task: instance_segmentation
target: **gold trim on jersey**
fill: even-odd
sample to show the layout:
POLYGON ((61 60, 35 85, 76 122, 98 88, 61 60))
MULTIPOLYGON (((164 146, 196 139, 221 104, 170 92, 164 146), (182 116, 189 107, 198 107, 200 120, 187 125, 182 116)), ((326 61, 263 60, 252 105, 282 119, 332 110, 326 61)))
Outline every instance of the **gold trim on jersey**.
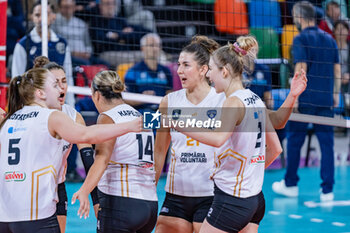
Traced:
POLYGON ((34 171, 32 173, 31 195, 31 204, 30 217, 32 221, 33 219, 33 214, 34 196, 34 192, 36 189, 35 199, 36 203, 35 207, 36 207, 35 219, 33 220, 37 220, 38 218, 38 210, 39 192, 39 180, 40 176, 41 176, 52 173, 51 174, 53 175, 56 185, 57 183, 57 178, 56 180, 57 172, 53 165, 51 165, 34 171), (35 174, 36 176, 36 187, 34 187, 35 179, 35 174), (39 172, 43 172, 39 174, 37 174, 39 172))
POLYGON ((124 193, 123 174, 123 169, 125 165, 125 178, 126 192, 126 197, 129 197, 129 187, 128 174, 128 170, 129 166, 128 164, 124 164, 120 163, 110 160, 109 163, 109 165, 120 165, 121 169, 120 175, 121 187, 121 196, 123 197, 125 196, 124 193))
POLYGON ((169 193, 174 193, 174 183, 175 171, 176 159, 175 155, 175 151, 172 147, 171 150, 171 162, 169 178, 169 193))
POLYGON ((238 173, 236 176, 237 181, 234 187, 234 190, 233 195, 236 195, 236 191, 239 198, 240 196, 241 188, 244 177, 243 176, 247 160, 247 157, 244 156, 233 150, 229 148, 222 153, 218 155, 218 163, 215 162, 215 166, 216 166, 214 173, 215 175, 215 171, 221 166, 221 160, 229 156, 233 158, 234 158, 240 162, 240 168, 238 173), (238 184, 239 186, 238 192, 237 193, 237 188, 238 184), (239 177, 241 177, 240 181, 239 182, 239 177), (240 158, 236 157, 239 156, 240 158))

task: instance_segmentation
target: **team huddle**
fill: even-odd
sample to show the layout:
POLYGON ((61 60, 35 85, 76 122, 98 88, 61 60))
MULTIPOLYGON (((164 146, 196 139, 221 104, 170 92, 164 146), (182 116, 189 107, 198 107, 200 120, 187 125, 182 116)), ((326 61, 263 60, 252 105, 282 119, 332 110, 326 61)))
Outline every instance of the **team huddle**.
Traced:
POLYGON ((82 187, 73 195, 72 202, 80 201, 79 215, 86 218, 90 212, 89 194, 91 194, 97 222, 97 232, 151 232, 155 228, 156 233, 186 232, 257 232, 265 211, 265 202, 262 190, 264 171, 282 151, 281 145, 274 129, 283 128, 287 121, 297 98, 305 89, 307 81, 304 71, 292 78, 290 93, 278 111, 268 111, 261 99, 242 84, 242 73, 248 71, 258 51, 258 44, 253 36, 240 36, 235 43, 220 47, 218 43, 204 36, 197 36, 180 52, 178 72, 183 89, 170 93, 163 98, 159 107, 163 115, 173 115, 172 109, 190 109, 194 113, 204 108, 222 108, 220 119, 225 129, 211 128, 191 131, 180 127, 162 128, 155 133, 142 129, 142 119, 138 111, 123 101, 121 93, 126 88, 115 71, 102 71, 95 76, 91 85, 92 99, 100 114, 96 125, 86 127, 82 117, 75 109, 64 103, 67 90, 67 83, 63 68, 41 57, 37 58, 34 68, 10 81, 7 112, 0 125, 0 173, 4 175, 0 182, 0 233, 39 232, 65 232, 67 194, 64 186, 67 158, 73 143, 78 145, 87 175, 82 187), (158 216, 158 205, 156 188, 169 148, 171 156, 165 191, 166 197, 158 216), (180 157, 193 154, 202 155, 206 158, 190 163, 180 157), (91 144, 96 144, 94 151, 91 144))

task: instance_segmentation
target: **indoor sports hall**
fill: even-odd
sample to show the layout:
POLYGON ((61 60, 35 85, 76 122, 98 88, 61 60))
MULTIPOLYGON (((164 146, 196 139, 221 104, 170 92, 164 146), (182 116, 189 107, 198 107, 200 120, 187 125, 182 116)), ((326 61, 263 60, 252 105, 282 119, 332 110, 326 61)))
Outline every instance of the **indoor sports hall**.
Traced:
MULTIPOLYGON (((28 70, 37 68, 35 61, 36 57, 44 56, 61 68, 64 74, 63 83, 69 87, 58 99, 80 114, 87 126, 94 125, 101 119, 94 95, 104 85, 97 85, 94 78, 108 70, 115 71, 125 90, 118 93, 126 103, 143 115, 143 127, 147 128, 157 115, 165 96, 180 92, 185 84, 190 81, 194 71, 186 71, 188 60, 183 63, 183 54, 188 53, 187 46, 200 36, 216 41, 220 47, 228 45, 240 56, 243 69, 240 79, 243 85, 261 99, 269 111, 288 112, 289 121, 276 131, 283 152, 265 169, 262 190, 265 200, 265 214, 259 225, 258 232, 267 233, 317 232, 332 233, 350 233, 350 0, 114 0, 0 0, 0 121, 9 119, 9 92, 11 80, 19 77, 26 78, 28 70), (243 36, 252 36, 258 42, 257 53, 245 51, 238 41, 243 36), (297 86, 297 81, 302 79, 304 71, 307 80, 305 88, 297 86), (295 98, 291 108, 288 104, 290 96, 295 98), (253 58, 246 64, 246 57, 253 58), (190 75, 184 78, 186 72, 190 75)), ((79 200, 72 204, 72 197, 82 186, 93 161, 91 154, 87 163, 79 145, 68 144, 66 149, 72 149, 61 166, 68 200, 63 205, 67 211, 65 233, 95 233, 99 225, 94 213, 91 196, 89 218, 79 216, 79 200)), ((179 178, 180 162, 189 166, 216 157, 216 153, 207 153, 204 160, 196 159, 196 152, 186 154, 187 160, 174 153, 173 143, 169 142, 160 171, 156 191, 158 198, 158 214, 168 208, 163 206, 167 194, 181 195, 176 192, 176 179, 192 180, 192 186, 186 188, 193 190, 206 184, 195 182, 198 173, 179 178)), ((33 179, 36 171, 23 173, 12 159, 20 153, 15 143, 3 149, 0 138, 0 155, 10 164, 2 165, 6 174, 0 174, 0 196, 12 198, 4 190, 5 185, 16 184, 33 179), (17 178, 22 174, 24 179, 17 178)), ((136 135, 138 159, 141 165, 155 173, 157 164, 155 157, 157 130, 152 125, 155 141, 144 142, 136 135), (150 154, 150 160, 143 159, 150 154)), ((121 170, 115 176, 121 184, 121 193, 129 193, 129 184, 132 180, 131 164, 110 160, 108 166, 120 166, 121 170)), ((209 61, 215 61, 215 53, 208 50, 207 60, 203 66, 197 65, 192 67, 198 71, 203 67, 207 69, 203 76, 208 82, 210 91, 215 89, 215 83, 209 79, 211 69, 209 61)), ((236 180, 240 192, 244 174, 243 162, 239 159, 233 159, 232 163, 242 162, 238 174, 232 173, 232 180, 236 180)), ((56 185, 60 182, 56 170, 37 176, 38 189, 40 176, 53 175, 56 185)), ((201 143, 187 136, 187 146, 197 148, 201 143)), ((217 110, 207 110, 204 105, 205 117, 215 118, 217 110)), ((221 165, 220 156, 209 176, 214 177, 216 168, 221 165)), ((177 106, 191 111, 203 105, 177 106)), ((171 114, 174 119, 180 115, 183 110, 175 109, 171 114)), ((249 163, 265 163, 265 157, 259 157, 249 163)), ((0 128, 0 132, 14 133, 10 129, 0 128)), ((40 205, 40 197, 37 193, 36 205, 40 205)), ((3 216, 7 216, 0 213, 0 233, 3 216)), ((221 156, 235 158, 235 153, 221 156)), ((91 150, 93 155, 96 148, 92 143, 91 150)), ((0 197, 0 205, 7 205, 0 197)), ((35 181, 32 181, 32 197, 35 181)), ((124 115, 133 115, 125 110, 124 115)), ((197 61, 195 55, 189 58, 197 61)), ((189 92, 184 92, 185 100, 189 92)), ((182 103, 180 98, 174 102, 182 103)))

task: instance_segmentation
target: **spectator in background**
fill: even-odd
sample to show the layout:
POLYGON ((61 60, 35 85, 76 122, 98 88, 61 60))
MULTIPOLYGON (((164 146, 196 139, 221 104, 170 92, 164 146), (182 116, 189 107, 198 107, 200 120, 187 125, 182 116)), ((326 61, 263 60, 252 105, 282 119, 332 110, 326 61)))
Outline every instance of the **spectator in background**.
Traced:
POLYGON ((72 61, 73 67, 80 65, 103 64, 107 63, 99 59, 92 55, 92 46, 90 38, 88 25, 82 20, 74 16, 75 10, 76 5, 75 0, 58 0, 58 4, 60 12, 57 14, 56 19, 51 28, 60 36, 67 40, 69 46, 71 51, 72 57, 72 61))
MULTIPOLYGON (((6 62, 9 62, 9 58, 13 53, 17 41, 25 35, 24 18, 22 7, 22 4, 17 4, 19 3, 15 0, 8 0, 7 16, 6 49, 6 62)), ((7 63, 8 66, 12 65, 7 63)))
POLYGON ((339 51, 339 58, 341 66, 341 92, 344 100, 344 104, 345 110, 344 112, 346 116, 350 116, 350 74, 349 76, 350 70, 350 55, 349 57, 350 48, 348 40, 347 40, 349 32, 349 26, 348 22, 341 20, 340 20, 335 23, 334 28, 334 34, 337 44, 339 51))
MULTIPOLYGON (((172 83, 173 85, 172 76, 170 70, 166 67, 160 64, 159 65, 159 60, 161 48, 161 40, 158 34, 153 33, 149 33, 142 37, 141 42, 141 50, 143 54, 143 60, 132 67, 128 70, 125 76, 125 83, 129 92, 160 96, 165 96, 168 92, 172 90, 172 83)), ((147 108, 151 108, 154 106, 134 102, 132 103, 130 102, 131 105, 136 106, 140 110, 147 108)), ((154 105, 155 109, 158 107, 154 105)))
MULTIPOLYGON (((25 36, 16 44, 13 55, 13 59, 11 73, 12 71, 12 78, 22 74, 29 69, 33 67, 33 63, 35 58, 42 55, 42 37, 41 14, 41 1, 39 0, 34 3, 32 11, 32 20, 35 26, 30 32, 28 36, 25 36)), ((48 8, 48 39, 49 40, 48 47, 48 54, 49 60, 55 62, 60 65, 63 66, 66 72, 68 85, 73 85, 71 54, 69 48, 66 41, 62 38, 57 35, 54 31, 50 29, 50 25, 55 21, 55 15, 53 5, 49 3, 48 8)), ((75 101, 72 92, 67 94, 66 102, 72 106, 74 106, 75 101)))
MULTIPOLYGON (((301 33, 294 38, 293 43, 292 52, 295 65, 295 73, 299 73, 301 69, 307 71, 308 85, 306 89, 299 97, 299 103, 298 110, 300 113, 331 117, 333 114, 332 109, 333 105, 337 105, 337 99, 339 95, 340 79, 340 69, 338 52, 335 40, 328 34, 323 32, 316 26, 315 19, 315 10, 313 5, 306 1, 296 2, 293 8, 293 21, 301 33)), ((305 139, 307 131, 308 123, 295 122, 291 121, 289 127, 287 149, 287 167, 285 176, 283 180, 279 182, 274 182, 272 186, 273 191, 279 194, 290 197, 297 197, 299 193, 297 184, 299 179, 297 172, 300 160, 300 151, 305 139)), ((334 138, 333 127, 329 126, 314 124, 313 126, 320 145, 322 155, 321 160, 321 168, 322 190, 320 197, 321 202, 334 200, 333 190, 334 180, 334 138)))
POLYGON ((267 65, 254 63, 254 67, 251 69, 254 70, 252 74, 249 74, 245 72, 243 74, 243 78, 244 78, 243 82, 251 91, 255 93, 263 100, 265 104, 268 109, 273 109, 273 101, 271 92, 272 88, 272 81, 270 68, 267 65))
POLYGON ((349 79, 350 79, 349 75, 350 69, 349 71, 350 64, 349 53, 349 49, 350 49, 348 40, 347 40, 349 32, 349 25, 346 21, 340 20, 334 23, 334 34, 337 44, 339 51, 339 58, 341 66, 341 89, 342 93, 350 92, 349 91, 349 79))
POLYGON ((328 33, 334 38, 335 38, 333 33, 334 29, 334 25, 336 21, 341 20, 347 20, 347 18, 341 14, 341 12, 339 4, 335 1, 331 1, 327 3, 326 8, 326 15, 324 20, 321 20, 320 24, 319 22, 319 28, 328 33))
POLYGON ((148 10, 143 9, 143 6, 141 0, 116 0, 117 2, 117 10, 119 15, 126 18, 128 24, 133 25, 137 25, 142 27, 152 32, 156 32, 156 25, 154 16, 152 12, 148 10))
POLYGON ((107 51, 111 51, 134 50, 139 48, 140 39, 144 34, 147 30, 140 27, 128 25, 125 19, 116 15, 117 11, 116 0, 100 0, 99 4, 93 8, 89 11, 84 13, 84 19, 88 21, 90 26, 90 32, 95 50, 95 52, 100 53, 107 51))

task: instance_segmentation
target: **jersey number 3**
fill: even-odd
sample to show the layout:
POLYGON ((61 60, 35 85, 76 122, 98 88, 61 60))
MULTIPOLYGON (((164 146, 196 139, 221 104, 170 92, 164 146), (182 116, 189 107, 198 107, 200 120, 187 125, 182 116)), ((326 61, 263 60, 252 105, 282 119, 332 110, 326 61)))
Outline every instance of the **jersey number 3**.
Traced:
POLYGON ((14 154, 14 156, 12 155, 9 156, 8 159, 8 164, 11 165, 17 165, 19 163, 20 159, 20 150, 17 146, 16 148, 16 144, 18 144, 20 140, 20 138, 16 138, 18 139, 10 139, 9 141, 9 145, 8 152, 9 154, 14 154))

